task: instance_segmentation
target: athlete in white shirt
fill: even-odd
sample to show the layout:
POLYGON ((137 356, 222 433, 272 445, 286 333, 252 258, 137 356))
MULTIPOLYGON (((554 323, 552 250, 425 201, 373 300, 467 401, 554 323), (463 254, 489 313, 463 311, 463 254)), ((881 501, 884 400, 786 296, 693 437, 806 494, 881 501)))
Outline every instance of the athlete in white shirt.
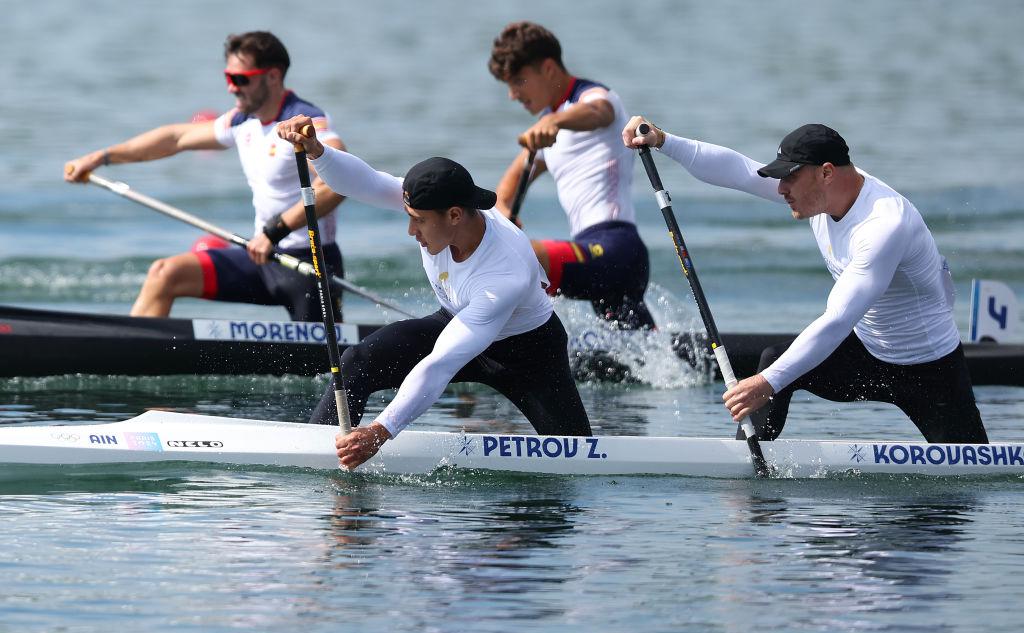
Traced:
POLYGON ((949 270, 919 212, 912 203, 881 181, 851 164, 847 142, 834 130, 818 123, 801 126, 783 138, 776 160, 766 166, 727 148, 666 134, 654 127, 645 135, 636 134, 642 117, 633 117, 622 132, 623 142, 631 147, 647 144, 658 148, 699 179, 712 184, 745 191, 771 201, 788 203, 795 219, 808 219, 825 262, 835 281, 823 313, 789 344, 764 351, 757 375, 741 381, 722 396, 737 422, 750 413, 760 439, 775 439, 783 429, 793 391, 801 388, 832 401, 874 400, 896 404, 908 415, 929 442, 988 442, 976 403, 953 315, 953 290, 949 270))
POLYGON ((550 31, 532 22, 517 22, 508 25, 494 41, 489 67, 493 76, 508 85, 509 97, 519 101, 532 114, 540 114, 538 121, 518 137, 525 149, 511 164, 497 187, 498 207, 508 216, 525 157, 532 151, 536 152, 532 179, 549 170, 554 178, 560 202, 568 218, 572 240, 532 240, 534 250, 550 280, 549 294, 589 300, 597 314, 627 329, 652 328, 655 324, 643 300, 649 278, 649 255, 636 229, 631 187, 635 155, 619 143, 620 131, 628 118, 619 96, 602 84, 573 76, 563 66, 560 43, 550 31))
MULTIPOLYGON (((310 123, 309 117, 295 117, 279 125, 279 135, 288 141, 302 143, 322 179, 336 192, 375 206, 407 213, 409 220, 408 233, 420 243, 423 268, 442 308, 430 316, 397 322, 380 329, 342 354, 340 373, 345 384, 353 424, 358 424, 370 393, 397 387, 399 392, 372 424, 337 437, 338 456, 343 466, 354 469, 432 405, 449 382, 477 381, 497 389, 517 406, 541 435, 590 435, 590 425, 571 374, 567 355, 567 336, 544 290, 547 280, 525 235, 495 208, 495 193, 476 187, 467 169, 449 159, 435 157, 416 164, 403 179, 375 170, 356 156, 329 148, 299 132, 310 123)), ((332 384, 312 416, 311 422, 331 424, 338 420, 332 384)))
MULTIPOLYGON (((280 252, 311 262, 293 148, 274 133, 277 122, 301 113, 311 117, 324 143, 343 150, 344 146, 332 128, 329 117, 320 109, 286 89, 283 80, 291 62, 286 49, 272 33, 253 32, 229 36, 225 43, 225 79, 236 106, 213 121, 172 124, 156 128, 119 144, 90 153, 66 164, 65 179, 72 182, 87 182, 89 173, 102 165, 161 159, 188 150, 237 148, 246 179, 253 192, 255 231, 246 250, 231 248, 202 248, 209 238, 203 238, 192 251, 154 261, 130 313, 134 316, 168 316, 176 297, 201 297, 206 299, 284 306, 293 320, 318 320, 321 312, 314 281, 280 266, 265 266, 276 246, 280 252)), ((343 276, 342 256, 335 242, 335 209, 342 199, 317 179, 317 209, 328 273, 343 276)), ((340 303, 334 306, 337 320, 341 318, 340 303)))

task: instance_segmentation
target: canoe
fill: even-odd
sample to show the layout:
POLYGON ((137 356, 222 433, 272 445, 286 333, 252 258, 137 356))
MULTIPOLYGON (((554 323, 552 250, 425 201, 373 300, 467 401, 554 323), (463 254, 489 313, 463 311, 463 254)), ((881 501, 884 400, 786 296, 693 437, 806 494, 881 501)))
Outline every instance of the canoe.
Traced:
MULTIPOLYGON (((338 470, 333 441, 338 427, 210 416, 151 410, 128 420, 105 424, 42 426, 21 425, 0 427, 0 479, 11 480, 76 472, 124 474, 133 465, 193 462, 219 467, 273 467, 338 470)), ((575 437, 409 431, 386 443, 379 454, 358 469, 362 472, 381 474, 420 474, 445 469, 572 475, 681 475, 698 477, 749 478, 755 475, 745 441, 711 438, 613 436, 575 437)), ((940 476, 1024 475, 1024 443, 980 445, 928 444, 917 442, 778 440, 761 444, 775 477, 792 478, 819 477, 851 473, 940 476)))
MULTIPOLYGON (((323 348, 324 332, 322 324, 277 321, 211 319, 145 318, 0 306, 0 377, 76 374, 123 375, 223 374, 313 375, 328 372, 327 355, 323 348)), ((1024 385, 1024 345, 964 344, 965 352, 974 385, 1024 385)), ((629 370, 609 355, 586 342, 587 333, 575 337, 569 353, 577 378, 622 381, 630 380, 629 370)), ((736 373, 741 376, 754 374, 763 348, 792 339, 794 335, 781 333, 723 333, 722 338, 736 373)), ((703 336, 691 334, 673 336, 673 351, 692 366, 709 371, 715 367, 703 336)), ((381 326, 364 324, 338 324, 336 333, 342 348, 361 340, 381 326)))

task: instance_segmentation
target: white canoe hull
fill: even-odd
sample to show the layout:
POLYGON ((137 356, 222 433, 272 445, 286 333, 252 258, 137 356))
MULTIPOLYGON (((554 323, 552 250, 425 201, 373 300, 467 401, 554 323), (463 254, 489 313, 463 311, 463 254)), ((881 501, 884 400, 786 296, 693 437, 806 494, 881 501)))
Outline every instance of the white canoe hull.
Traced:
MULTIPOLYGON (((150 411, 124 422, 90 425, 50 426, 19 426, 0 428, 0 464, 9 473, 22 465, 96 465, 186 461, 213 464, 338 469, 333 447, 336 427, 150 411)), ((513 472, 585 475, 678 475, 735 478, 753 477, 753 468, 745 442, 728 439, 668 437, 572 437, 475 434, 406 431, 358 470, 375 473, 418 474, 445 467, 513 472)), ((779 440, 761 443, 765 456, 780 477, 811 477, 850 472, 952 476, 975 475, 1024 475, 1024 444, 952 445, 905 442, 779 440)))

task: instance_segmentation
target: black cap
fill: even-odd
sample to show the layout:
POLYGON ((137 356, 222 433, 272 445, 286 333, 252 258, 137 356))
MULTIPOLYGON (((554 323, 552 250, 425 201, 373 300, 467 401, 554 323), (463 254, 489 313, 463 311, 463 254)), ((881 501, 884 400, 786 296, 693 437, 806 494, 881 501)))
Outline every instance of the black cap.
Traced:
POLYGON ((477 187, 468 171, 461 165, 449 159, 441 157, 432 157, 413 166, 407 173, 403 182, 403 196, 405 204, 415 209, 428 210, 446 209, 455 206, 462 206, 485 210, 493 208, 496 203, 496 193, 477 187))
POLYGON ((844 139, 833 129, 821 124, 808 124, 800 127, 790 133, 781 141, 776 160, 756 171, 760 176, 781 179, 792 173, 804 165, 821 165, 828 163, 838 166, 850 165, 849 149, 844 139))

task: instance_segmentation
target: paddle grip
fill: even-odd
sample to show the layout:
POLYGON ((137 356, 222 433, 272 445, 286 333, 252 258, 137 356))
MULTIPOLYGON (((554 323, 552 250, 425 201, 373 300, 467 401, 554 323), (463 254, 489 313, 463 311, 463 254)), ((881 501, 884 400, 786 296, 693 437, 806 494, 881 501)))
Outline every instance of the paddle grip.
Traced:
MULTIPOLYGON (((313 125, 307 124, 300 129, 300 134, 308 138, 313 138, 315 135, 315 131, 313 125)), ((299 153, 305 151, 304 146, 300 143, 294 143, 294 152, 299 153)))

